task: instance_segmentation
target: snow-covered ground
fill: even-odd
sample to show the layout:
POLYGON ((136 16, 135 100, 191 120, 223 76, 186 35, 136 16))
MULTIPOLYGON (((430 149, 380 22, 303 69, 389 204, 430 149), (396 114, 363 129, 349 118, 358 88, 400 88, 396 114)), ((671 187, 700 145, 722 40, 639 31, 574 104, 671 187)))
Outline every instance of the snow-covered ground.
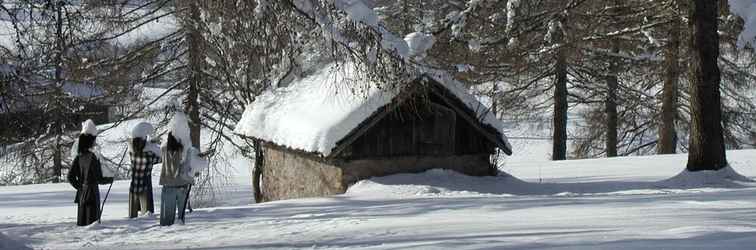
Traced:
MULTIPOLYGON (((643 249, 713 248, 734 249, 752 249, 756 244, 756 184, 743 182, 723 182, 714 175, 700 176, 695 181, 684 183, 679 178, 668 180, 684 168, 687 155, 670 155, 556 162, 510 157, 504 170, 512 176, 486 177, 470 177, 442 170, 377 178, 354 184, 346 194, 330 197, 252 204, 246 175, 237 176, 237 186, 229 188, 223 206, 196 210, 187 216, 187 224, 160 228, 156 217, 126 219, 128 181, 116 182, 106 204, 102 224, 76 228, 72 188, 65 184, 50 184, 0 187, 0 248, 15 249, 24 246, 40 249, 267 249, 313 248, 318 249, 401 249, 410 248, 433 249, 445 248, 466 249, 615 249, 620 248, 643 249)), ((735 171, 752 178, 756 177, 756 150, 728 151, 728 158, 735 171)))

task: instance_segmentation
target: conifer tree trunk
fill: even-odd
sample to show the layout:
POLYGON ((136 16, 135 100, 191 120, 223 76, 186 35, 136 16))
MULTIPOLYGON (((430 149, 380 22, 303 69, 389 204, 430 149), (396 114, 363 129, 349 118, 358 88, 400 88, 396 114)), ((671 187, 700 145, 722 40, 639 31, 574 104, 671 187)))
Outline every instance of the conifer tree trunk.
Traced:
MULTIPOLYGON (((619 66, 617 58, 612 58, 609 75, 606 80, 607 86, 607 94, 605 102, 605 111, 607 116, 606 137, 606 153, 607 157, 617 157, 618 134, 618 123, 617 100, 619 66)), ((612 53, 617 54, 619 51, 618 43, 616 40, 612 42, 612 53)))
POLYGON ((659 140, 657 150, 657 154, 675 154, 677 145, 677 134, 675 122, 676 122, 678 97, 678 80, 680 73, 679 55, 680 41, 680 19, 675 17, 671 23, 671 27, 669 31, 669 40, 664 49, 665 57, 664 65, 665 69, 662 98, 661 117, 661 124, 659 132, 659 140))
POLYGON ((691 171, 708 170, 718 170, 727 166, 721 121, 720 78, 720 72, 717 62, 719 56, 718 13, 719 2, 707 0, 693 0, 690 22, 693 33, 691 40, 692 55, 691 68, 691 126, 687 170, 691 171))
MULTIPOLYGON (((61 1, 54 1, 56 17, 55 21, 56 29, 55 39, 56 45, 54 61, 55 75, 55 86, 51 102, 53 103, 53 109, 60 109, 61 102, 60 98, 63 96, 62 87, 64 83, 63 68, 63 58, 65 51, 65 43, 63 31, 63 13, 62 9, 65 2, 61 1)), ((61 142, 63 131, 63 120, 61 116, 61 110, 58 110, 50 113, 54 116, 51 127, 52 136, 54 136, 53 153, 53 177, 52 182, 56 183, 60 182, 62 174, 62 147, 61 142)))
POLYGON ((564 47, 560 48, 559 49, 556 60, 555 90, 554 95, 553 137, 553 145, 552 160, 566 160, 567 142, 567 118, 568 102, 567 97, 568 93, 567 88, 567 71, 566 52, 564 47))
POLYGON ((189 119, 190 135, 193 146, 199 149, 200 145, 201 122, 200 119, 199 94, 200 88, 203 82, 203 67, 204 59, 203 38, 198 27, 201 20, 199 4, 197 0, 189 0, 186 5, 185 16, 187 14, 183 29, 186 29, 186 38, 189 47, 188 50, 189 63, 188 90, 186 104, 186 112, 189 119))

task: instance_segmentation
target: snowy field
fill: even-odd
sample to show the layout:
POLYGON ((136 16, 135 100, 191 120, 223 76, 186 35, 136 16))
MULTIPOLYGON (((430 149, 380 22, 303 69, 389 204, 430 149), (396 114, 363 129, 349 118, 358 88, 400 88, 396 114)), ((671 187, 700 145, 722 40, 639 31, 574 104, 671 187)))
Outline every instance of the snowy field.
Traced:
MULTIPOLYGON (((346 194, 331 197, 252 204, 248 177, 242 174, 236 178, 237 185, 229 189, 223 206, 196 210, 187 216, 187 224, 160 228, 156 217, 126 219, 128 181, 116 181, 104 211, 103 223, 85 227, 75 227, 74 190, 66 184, 52 184, 0 187, 0 248, 19 249, 26 247, 37 249, 278 249, 304 248, 311 249, 573 249, 712 249, 752 249, 756 244, 756 183, 726 181, 712 174, 667 180, 683 170, 687 155, 660 156, 554 162, 513 157, 508 159, 504 170, 513 176, 485 177, 468 177, 446 171, 434 170, 420 174, 406 174, 367 180, 352 186, 346 194)), ((729 162, 737 172, 752 178, 756 177, 756 150, 728 151, 729 162)), ((537 143, 523 148, 541 148, 537 143)), ((108 186, 100 186, 103 193, 108 186)))

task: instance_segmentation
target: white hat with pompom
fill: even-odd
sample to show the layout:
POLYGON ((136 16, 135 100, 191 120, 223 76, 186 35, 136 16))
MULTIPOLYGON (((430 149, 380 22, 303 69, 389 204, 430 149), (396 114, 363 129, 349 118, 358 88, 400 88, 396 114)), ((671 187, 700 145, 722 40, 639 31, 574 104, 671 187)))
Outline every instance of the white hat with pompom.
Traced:
MULTIPOLYGON (((168 127, 168 132, 174 136, 183 147, 182 162, 187 160, 188 151, 192 148, 192 144, 190 134, 190 129, 188 124, 188 120, 185 114, 181 111, 177 111, 174 115, 168 127)), ((167 133, 166 138, 163 142, 162 147, 167 147, 168 140, 167 139, 167 133)))
POLYGON ((139 122, 139 123, 135 125, 132 129, 130 134, 131 138, 141 138, 145 139, 154 132, 154 129, 153 125, 147 122, 139 122))
POLYGON ((82 123, 82 129, 80 133, 83 134, 88 134, 93 136, 97 136, 98 135, 98 131, 95 123, 90 119, 89 119, 82 123))

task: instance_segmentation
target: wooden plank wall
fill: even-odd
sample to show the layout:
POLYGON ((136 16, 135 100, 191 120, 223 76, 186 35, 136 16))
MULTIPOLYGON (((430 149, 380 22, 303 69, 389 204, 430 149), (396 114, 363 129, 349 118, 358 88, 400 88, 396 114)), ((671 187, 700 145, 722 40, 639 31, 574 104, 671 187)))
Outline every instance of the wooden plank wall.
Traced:
POLYGON ((376 124, 344 151, 343 158, 354 159, 380 157, 413 156, 446 156, 455 155, 492 154, 495 146, 463 119, 458 119, 458 115, 436 96, 432 94, 428 96, 418 96, 407 102, 376 124))

